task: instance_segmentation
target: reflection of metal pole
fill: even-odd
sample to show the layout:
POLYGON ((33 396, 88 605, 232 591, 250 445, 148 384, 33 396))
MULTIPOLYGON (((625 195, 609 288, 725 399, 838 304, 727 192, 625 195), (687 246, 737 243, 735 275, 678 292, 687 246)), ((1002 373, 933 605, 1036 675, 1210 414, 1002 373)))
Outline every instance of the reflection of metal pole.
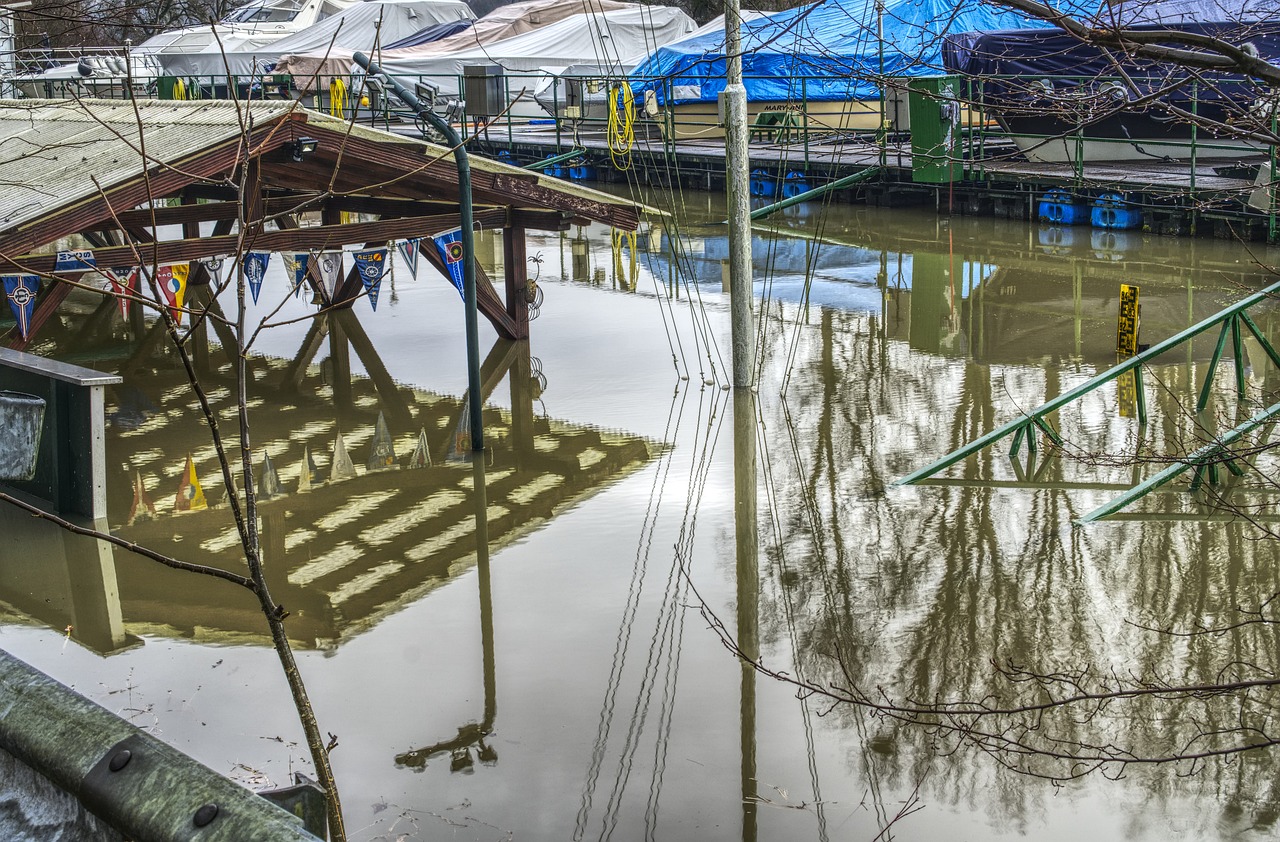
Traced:
POLYGON ((483 716, 480 723, 471 722, 459 727, 457 735, 453 738, 397 755, 395 761, 397 765, 418 768, 424 767, 430 758, 442 752, 451 752, 451 771, 457 772, 472 769, 476 758, 486 765, 494 765, 498 759, 497 752, 485 741, 493 728, 497 712, 496 695, 495 646, 491 592, 486 482, 484 458, 477 456, 472 458, 475 530, 484 694, 483 716), (476 746, 475 757, 471 755, 471 746, 476 746))
POLYGON ((415 94, 394 78, 387 76, 378 65, 361 52, 355 52, 352 59, 369 73, 386 77, 388 86, 421 118, 442 134, 454 153, 459 179, 459 212, 461 219, 461 239, 464 252, 464 274, 465 312, 469 393, 470 397, 470 425, 472 451, 483 450, 483 433, 480 376, 473 212, 469 158, 461 138, 449 123, 420 102, 415 94))
POLYGON ((487 495, 485 465, 483 456, 477 456, 472 458, 475 514, 475 531, 479 595, 480 601, 479 607, 482 647, 484 692, 485 696, 482 729, 486 734, 491 730, 496 717, 496 690, 494 633, 491 588, 489 548, 489 538, 487 524, 487 495))
POLYGON ((752 662, 759 658, 758 624, 758 581, 756 413, 754 392, 740 388, 734 394, 734 438, 735 514, 737 588, 737 645, 742 654, 740 708, 741 779, 743 813, 742 840, 752 842, 757 838, 756 742, 755 723, 755 669, 752 662))
POLYGON ((724 94, 726 149, 726 190, 729 207, 729 253, 732 344, 733 386, 741 388, 751 386, 754 380, 753 360, 754 332, 752 309, 753 284, 751 254, 751 229, 749 195, 749 171, 747 117, 747 98, 742 76, 741 22, 739 0, 725 0, 726 86, 724 94))

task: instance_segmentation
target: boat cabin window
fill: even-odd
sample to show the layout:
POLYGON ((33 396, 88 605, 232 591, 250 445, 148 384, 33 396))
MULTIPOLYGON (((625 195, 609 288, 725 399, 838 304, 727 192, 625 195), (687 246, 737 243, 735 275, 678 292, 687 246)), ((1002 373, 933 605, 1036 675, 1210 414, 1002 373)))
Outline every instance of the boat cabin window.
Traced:
POLYGON ((225 18, 222 22, 239 24, 256 23, 279 23, 292 21, 299 13, 302 5, 292 2, 281 3, 257 3, 247 5, 235 10, 225 18))
POLYGON ((323 3, 317 16, 317 21, 322 20, 333 15, 337 14, 343 10, 343 6, 333 3, 323 3))

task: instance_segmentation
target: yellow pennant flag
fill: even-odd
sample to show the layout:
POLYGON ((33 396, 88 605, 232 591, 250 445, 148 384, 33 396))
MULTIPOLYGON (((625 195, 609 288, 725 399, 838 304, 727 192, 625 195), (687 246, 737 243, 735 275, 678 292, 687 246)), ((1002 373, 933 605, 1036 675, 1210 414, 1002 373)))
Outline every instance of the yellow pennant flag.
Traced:
POLYGON ((188 263, 157 267, 156 279, 170 307, 172 315, 177 323, 181 325, 183 313, 182 309, 184 302, 190 268, 188 263))
POLYGON ((208 509, 205 496, 198 478, 192 457, 188 455, 186 464, 175 500, 175 511, 191 511, 208 509))

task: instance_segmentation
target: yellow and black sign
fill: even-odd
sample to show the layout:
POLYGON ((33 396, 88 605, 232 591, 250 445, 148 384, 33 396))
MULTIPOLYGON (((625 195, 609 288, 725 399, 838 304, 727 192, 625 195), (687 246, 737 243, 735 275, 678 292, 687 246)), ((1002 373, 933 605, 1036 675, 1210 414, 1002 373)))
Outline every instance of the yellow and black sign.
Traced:
MULTIPOLYGON (((1120 300, 1117 333, 1117 360, 1122 361, 1134 355, 1137 351, 1137 343, 1139 328, 1139 287, 1135 285, 1122 284, 1120 288, 1120 300)), ((1121 417, 1131 418, 1137 415, 1136 377, 1132 371, 1127 371, 1117 378, 1119 413, 1121 417)))
POLYGON ((1139 287, 1135 285, 1121 284, 1120 291, 1120 299, 1117 334, 1117 352, 1120 358, 1126 358, 1136 353, 1140 319, 1139 300, 1139 287))

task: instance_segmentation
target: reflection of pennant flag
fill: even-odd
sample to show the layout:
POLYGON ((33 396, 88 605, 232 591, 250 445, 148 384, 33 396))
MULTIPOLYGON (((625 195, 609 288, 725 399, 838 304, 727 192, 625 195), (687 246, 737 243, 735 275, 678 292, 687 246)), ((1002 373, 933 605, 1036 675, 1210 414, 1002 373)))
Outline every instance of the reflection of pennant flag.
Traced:
POLYGON ((411 277, 416 277, 419 249, 420 238, 413 238, 396 242, 397 249, 409 270, 411 277))
POLYGON ((352 253, 356 269, 366 289, 372 307, 376 312, 381 279, 386 267, 388 253, 386 249, 376 249, 352 253))
POLYGON ((383 414, 380 410, 375 426, 375 430, 371 445, 371 451, 367 463, 367 469, 371 471, 394 467, 396 460, 394 445, 383 414))
POLYGON ((188 511, 203 510, 207 508, 207 503, 200 483, 196 474, 195 466, 192 457, 188 455, 186 464, 175 500, 175 511, 188 511))
POLYGON ((54 273, 90 270, 96 268, 96 260, 91 250, 81 250, 79 251, 61 251, 57 253, 54 268, 54 273))
POLYGON ((20 336, 24 340, 28 338, 37 295, 40 289, 40 278, 35 275, 4 275, 3 280, 4 291, 16 319, 20 336))
POLYGON ((131 527, 137 520, 144 520, 156 517, 157 513, 155 505, 146 494, 141 477, 140 471, 136 471, 133 489, 133 501, 126 525, 131 527))
POLYGON ((156 280, 169 305, 172 316, 178 324, 182 324, 183 306, 190 268, 190 264, 184 263, 170 266, 159 266, 156 271, 156 280))
POLYGON ((333 300, 342 274, 343 252, 339 251, 326 251, 319 254, 317 258, 317 272, 326 295, 331 303, 333 300))
POLYGON ((438 251, 445 264, 449 279, 458 290, 465 300, 464 249, 461 240, 461 227, 437 234, 432 237, 438 251))
POLYGON ((299 479, 297 489, 299 492, 310 491, 313 484, 318 478, 317 476, 318 470, 313 458, 311 455, 308 447, 304 447, 304 451, 299 472, 299 479))
POLYGON ((258 499, 265 500, 280 495, 282 491, 282 486, 277 472, 270 458, 269 453, 264 452, 264 458, 262 472, 258 485, 257 494, 258 499))
POLYGON ((409 461, 408 468, 423 468, 432 466, 432 462, 425 427, 421 428, 416 447, 409 461))
POLYGON ((112 294, 116 296, 122 318, 127 317, 129 302, 127 296, 136 296, 139 292, 138 280, 140 271, 138 267, 118 267, 114 269, 103 269, 98 271, 108 280, 112 294))
POLYGON ((469 458, 472 447, 471 443, 470 424, 471 418, 469 396, 469 392, 464 392, 463 401, 463 408, 454 432, 454 439, 452 448, 448 456, 449 460, 461 460, 469 458))
POLYGON ((285 267, 290 279, 294 296, 298 297, 306 277, 311 255, 305 252, 300 253, 282 253, 282 258, 285 262, 285 267))
POLYGON ((242 269, 249 286, 254 304, 257 304, 263 280, 270 259, 271 253, 249 252, 243 257, 242 269))
POLYGON ((339 431, 335 446, 332 461, 329 482, 354 478, 356 475, 354 466, 346 449, 341 433, 339 431))

